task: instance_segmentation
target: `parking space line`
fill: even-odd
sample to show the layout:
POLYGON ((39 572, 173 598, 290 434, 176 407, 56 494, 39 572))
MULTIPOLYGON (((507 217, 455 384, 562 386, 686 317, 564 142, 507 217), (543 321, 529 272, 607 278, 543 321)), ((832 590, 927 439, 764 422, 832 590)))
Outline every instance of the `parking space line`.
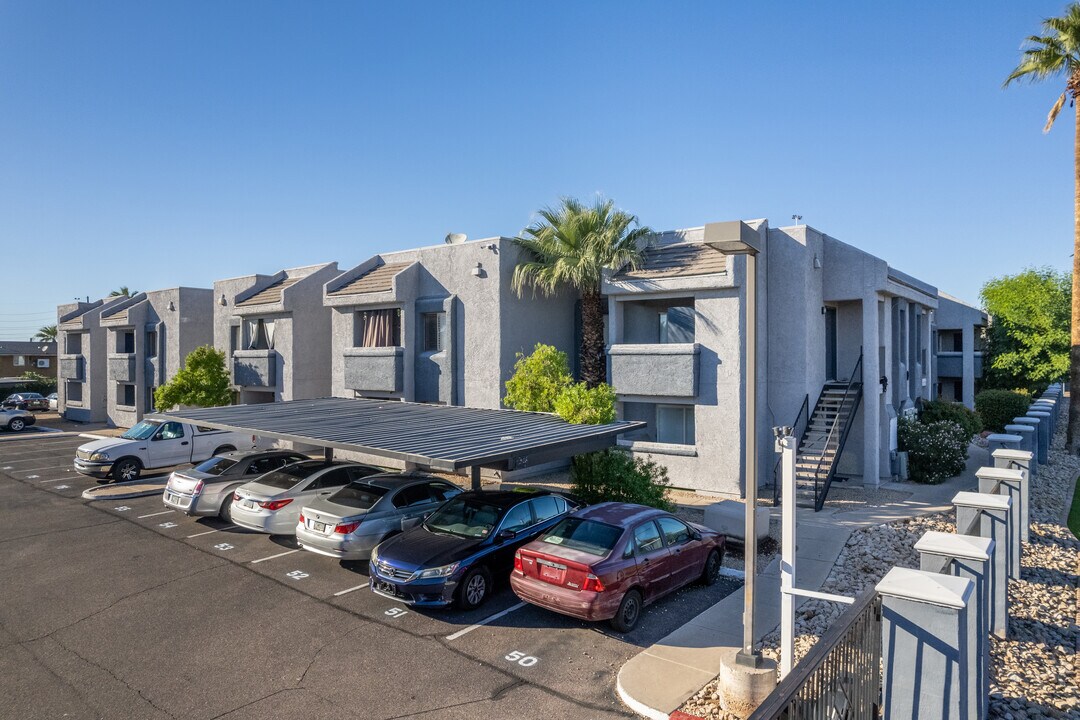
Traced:
POLYGON ((446 640, 454 640, 474 630, 517 610, 525 606, 526 602, 519 602, 519 603, 504 610, 494 614, 482 620, 475 624, 469 626, 446 637, 446 640))
POLYGON ((281 557, 289 555, 300 551, 299 549, 291 550, 255 560, 251 561, 251 564, 259 563, 281 557))
POLYGON ((137 515, 137 519, 141 519, 146 518, 158 516, 175 512, 174 510, 167 510, 159 512, 138 516, 137 515))
POLYGON ((188 539, 198 537, 217 532, 230 529, 239 527, 235 525, 229 525, 224 527, 210 530, 194 534, 187 536, 188 539))
POLYGON ((339 596, 361 589, 368 587, 370 583, 368 582, 363 583, 363 584, 344 590, 334 593, 334 596, 339 596))
POLYGON ((41 484, 60 481, 61 480, 69 479, 70 478, 61 477, 57 478, 54 478, 42 480, 38 480, 39 484, 41 484))

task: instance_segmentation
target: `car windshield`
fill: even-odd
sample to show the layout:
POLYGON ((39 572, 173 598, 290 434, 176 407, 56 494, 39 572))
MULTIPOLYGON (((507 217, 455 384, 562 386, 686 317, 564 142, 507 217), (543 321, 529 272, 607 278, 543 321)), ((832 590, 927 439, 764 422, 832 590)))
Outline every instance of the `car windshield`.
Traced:
POLYGON ((567 547, 601 557, 606 557, 612 550, 622 534, 623 530, 615 526, 587 519, 570 517, 563 520, 541 539, 545 543, 567 547))
POLYGON ((423 525, 429 530, 469 538, 483 538, 487 536, 498 521, 500 514, 500 507, 482 502, 475 498, 461 498, 460 496, 449 501, 433 513, 423 525))
POLYGON ((144 421, 140 422, 121 435, 122 439, 143 440, 149 439, 156 431, 160 425, 160 421, 144 421))
POLYGON ((371 485, 361 482, 352 482, 339 490, 328 498, 329 502, 349 507, 364 510, 368 510, 378 502, 387 492, 386 488, 371 485))
POLYGON ((25 393, 22 395, 23 399, 40 399, 43 397, 38 393, 25 393))
POLYGON ((325 463, 321 461, 301 461, 262 476, 257 480, 258 484, 284 490, 290 489, 300 482, 308 477, 321 468, 326 467, 325 463))
POLYGON ((194 470, 210 475, 217 476, 222 474, 237 464, 235 460, 219 457, 211 457, 211 458, 196 466, 194 470))

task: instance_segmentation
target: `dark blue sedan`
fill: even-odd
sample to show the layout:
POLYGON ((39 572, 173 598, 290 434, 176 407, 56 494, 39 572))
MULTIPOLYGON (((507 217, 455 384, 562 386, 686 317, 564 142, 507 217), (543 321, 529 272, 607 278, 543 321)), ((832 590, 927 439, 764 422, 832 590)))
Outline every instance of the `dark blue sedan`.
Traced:
POLYGON ((501 491, 463 493, 445 503, 423 523, 381 543, 371 554, 370 573, 372 591, 410 605, 440 607, 455 603, 462 609, 472 609, 483 603, 491 591, 494 577, 508 578, 516 550, 553 526, 578 506, 563 496, 546 491, 533 493, 501 491))

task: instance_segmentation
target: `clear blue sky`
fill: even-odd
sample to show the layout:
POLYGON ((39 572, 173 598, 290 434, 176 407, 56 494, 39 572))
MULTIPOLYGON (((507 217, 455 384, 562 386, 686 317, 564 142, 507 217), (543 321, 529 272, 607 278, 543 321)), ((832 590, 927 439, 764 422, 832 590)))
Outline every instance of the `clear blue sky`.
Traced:
POLYGON ((1018 60, 1021 40, 1046 16, 1060 14, 1066 2, 1025 1, 589 3, 58 2, 0 2, 0 339, 23 339, 54 316, 55 304, 129 287, 209 286, 214 279, 335 260, 347 269, 377 252, 437 243, 451 230, 476 238, 519 233, 538 208, 564 195, 605 194, 658 230, 761 216, 783 225, 797 212, 811 225, 891 261, 896 267, 971 301, 987 278, 1034 264, 1068 268, 1072 241, 1072 117, 1068 109, 1048 137, 1040 129, 1062 83, 1001 90, 1001 82, 1018 60))

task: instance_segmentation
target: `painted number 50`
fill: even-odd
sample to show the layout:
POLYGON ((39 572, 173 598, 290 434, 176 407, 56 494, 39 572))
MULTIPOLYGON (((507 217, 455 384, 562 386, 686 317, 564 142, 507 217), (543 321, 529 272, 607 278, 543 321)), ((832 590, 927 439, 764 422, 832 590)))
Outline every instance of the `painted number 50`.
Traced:
POLYGON ((522 652, 518 651, 513 651, 503 658, 508 661, 524 667, 530 667, 536 665, 539 660, 533 656, 529 656, 522 652))

